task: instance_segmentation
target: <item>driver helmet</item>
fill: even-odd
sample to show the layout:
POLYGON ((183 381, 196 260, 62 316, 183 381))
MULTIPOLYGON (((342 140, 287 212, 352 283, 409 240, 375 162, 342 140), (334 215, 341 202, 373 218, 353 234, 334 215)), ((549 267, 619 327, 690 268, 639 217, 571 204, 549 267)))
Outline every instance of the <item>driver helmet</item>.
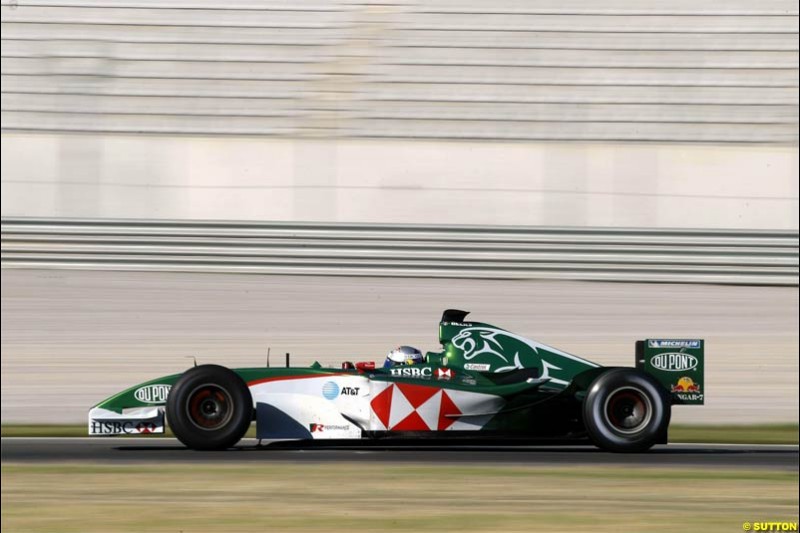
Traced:
POLYGON ((419 349, 409 346, 400 346, 389 352, 384 364, 384 368, 389 368, 394 366, 419 364, 424 362, 424 357, 419 349))

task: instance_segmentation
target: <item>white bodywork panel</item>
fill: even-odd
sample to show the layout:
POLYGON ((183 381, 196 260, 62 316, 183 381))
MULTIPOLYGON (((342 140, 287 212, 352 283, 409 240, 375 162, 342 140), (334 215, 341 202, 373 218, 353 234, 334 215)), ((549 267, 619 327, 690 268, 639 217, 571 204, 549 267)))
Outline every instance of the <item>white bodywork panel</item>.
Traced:
POLYGON ((280 439, 284 438, 327 439, 360 438, 363 430, 369 427, 369 378, 359 375, 330 374, 326 375, 298 376, 287 379, 275 379, 251 385, 250 389, 256 409, 257 431, 258 438, 280 439))
POLYGON ((165 432, 164 415, 164 407, 142 407, 123 409, 122 413, 95 407, 89 411, 88 419, 89 435, 95 436, 108 435, 153 434, 161 434, 165 432))
POLYGON ((327 439, 360 438, 363 430, 376 431, 459 431, 480 430, 505 403, 499 396, 444 388, 433 382, 429 385, 401 381, 371 381, 367 375, 329 374, 270 379, 249 385, 256 409, 257 437, 267 439, 327 439))
POLYGON ((371 383, 370 429, 377 431, 463 431, 480 430, 505 403, 503 399, 494 395, 405 383, 401 381, 389 382, 375 381, 371 383))

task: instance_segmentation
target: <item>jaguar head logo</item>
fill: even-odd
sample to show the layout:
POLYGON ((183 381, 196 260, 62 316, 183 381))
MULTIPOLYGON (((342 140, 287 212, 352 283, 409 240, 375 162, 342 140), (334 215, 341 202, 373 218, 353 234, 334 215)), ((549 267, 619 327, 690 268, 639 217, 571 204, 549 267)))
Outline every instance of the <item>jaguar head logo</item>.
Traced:
POLYGON ((450 340, 454 346, 463 352, 464 359, 468 361, 473 359, 481 355, 488 354, 498 358, 508 364, 508 358, 502 353, 503 347, 498 337, 503 336, 503 332, 486 328, 465 328, 450 340))

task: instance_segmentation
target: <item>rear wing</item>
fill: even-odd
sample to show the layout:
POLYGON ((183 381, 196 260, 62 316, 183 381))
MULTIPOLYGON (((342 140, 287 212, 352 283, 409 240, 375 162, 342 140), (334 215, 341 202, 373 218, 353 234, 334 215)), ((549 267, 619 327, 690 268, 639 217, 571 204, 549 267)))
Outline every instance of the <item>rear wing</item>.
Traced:
POLYGON ((671 396, 672 404, 699 405, 704 405, 704 339, 646 339, 636 341, 636 367, 652 376, 664 386, 671 396))

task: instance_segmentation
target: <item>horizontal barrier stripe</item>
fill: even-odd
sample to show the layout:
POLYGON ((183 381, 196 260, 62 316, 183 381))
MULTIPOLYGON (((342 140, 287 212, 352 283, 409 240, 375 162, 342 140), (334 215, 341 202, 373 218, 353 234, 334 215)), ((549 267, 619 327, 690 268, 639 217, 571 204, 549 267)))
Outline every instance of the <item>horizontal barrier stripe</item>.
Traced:
POLYGON ((798 233, 794 231, 767 231, 617 228, 436 226, 373 224, 270 223, 211 221, 158 221, 4 218, 2 222, 2 267, 7 268, 51 268, 296 274, 527 279, 561 279, 783 285, 798 286, 798 233))

